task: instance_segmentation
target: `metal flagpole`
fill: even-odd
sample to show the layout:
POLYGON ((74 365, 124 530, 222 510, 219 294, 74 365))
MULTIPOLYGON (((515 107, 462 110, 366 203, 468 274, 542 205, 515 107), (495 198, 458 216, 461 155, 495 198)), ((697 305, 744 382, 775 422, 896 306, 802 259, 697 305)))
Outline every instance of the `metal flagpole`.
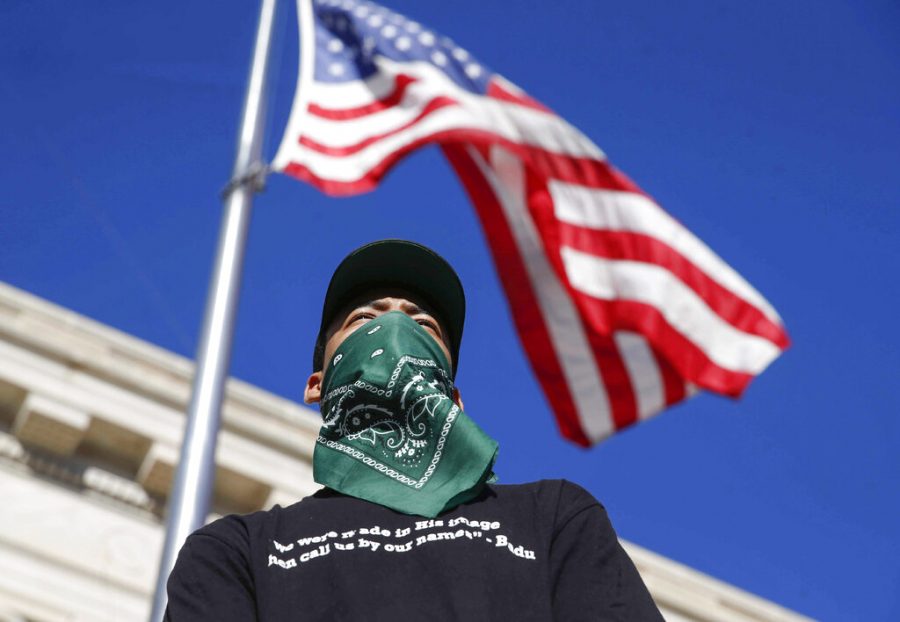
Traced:
POLYGON ((180 459, 170 499, 164 548, 162 552, 150 622, 162 621, 167 602, 166 583, 179 551, 186 537, 203 524, 208 513, 215 473, 215 452, 225 380, 228 372, 245 249, 254 193, 262 188, 266 171, 261 159, 265 111, 267 66, 277 0, 262 0, 255 46, 245 100, 232 177, 223 194, 225 205, 214 269, 209 288, 190 404, 180 459))

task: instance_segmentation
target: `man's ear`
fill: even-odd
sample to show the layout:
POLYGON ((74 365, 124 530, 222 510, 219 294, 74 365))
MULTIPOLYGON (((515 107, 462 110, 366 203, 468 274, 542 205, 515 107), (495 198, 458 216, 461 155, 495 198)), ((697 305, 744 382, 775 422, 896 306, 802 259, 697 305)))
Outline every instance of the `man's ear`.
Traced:
POLYGON ((465 410, 462 401, 460 392, 458 388, 454 386, 452 396, 453 401, 460 409, 465 410))
POLYGON ((323 376, 323 371, 317 371, 310 375, 308 378, 304 392, 304 403, 309 404, 320 402, 323 376))

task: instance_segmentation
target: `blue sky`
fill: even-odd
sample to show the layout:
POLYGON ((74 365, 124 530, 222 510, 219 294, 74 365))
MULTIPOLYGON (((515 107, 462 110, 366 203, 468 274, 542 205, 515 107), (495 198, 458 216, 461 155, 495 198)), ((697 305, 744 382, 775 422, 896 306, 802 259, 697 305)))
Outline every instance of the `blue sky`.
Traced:
MULTIPOLYGON (((900 353, 893 325, 900 296, 896 285, 900 148, 900 5, 886 1, 752 2, 566 0, 554 3, 472 0, 438 3, 397 0, 390 7, 448 35, 582 129, 631 177, 756 286, 780 310, 794 346, 760 377, 740 402, 703 395, 586 452, 562 440, 525 361, 473 210, 437 150, 428 148, 402 163, 375 194, 332 200, 293 180, 275 175, 255 203, 232 366, 233 375, 297 400, 307 373, 321 299, 331 270, 348 250, 373 239, 392 236, 414 239, 436 248, 456 266, 468 291, 469 319, 458 378, 469 413, 501 442, 498 474, 507 482, 562 476, 583 484, 605 503, 621 536, 818 619, 900 620, 900 353)), ((0 108, 6 121, 0 135, 0 279, 188 357, 194 354, 221 212, 218 194, 229 175, 258 7, 252 2, 69 3, 7 0, 0 8, 0 108)), ((288 112, 296 75, 297 37, 292 4, 280 4, 266 154, 273 155, 288 112)))

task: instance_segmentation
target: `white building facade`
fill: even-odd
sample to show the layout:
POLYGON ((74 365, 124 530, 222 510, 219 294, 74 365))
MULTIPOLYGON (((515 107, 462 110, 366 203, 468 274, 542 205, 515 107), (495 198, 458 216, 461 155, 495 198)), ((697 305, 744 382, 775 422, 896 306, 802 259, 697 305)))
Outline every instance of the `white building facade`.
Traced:
MULTIPOLYGON (((193 369, 188 360, 4 284, 0 287, 0 622, 147 621, 163 537, 163 511, 178 458, 193 369)), ((317 412, 232 378, 228 383, 218 447, 213 516, 290 504, 319 488, 312 480, 311 459, 320 419, 317 412)), ((667 621, 799 621, 807 618, 627 542, 626 546, 667 621)))

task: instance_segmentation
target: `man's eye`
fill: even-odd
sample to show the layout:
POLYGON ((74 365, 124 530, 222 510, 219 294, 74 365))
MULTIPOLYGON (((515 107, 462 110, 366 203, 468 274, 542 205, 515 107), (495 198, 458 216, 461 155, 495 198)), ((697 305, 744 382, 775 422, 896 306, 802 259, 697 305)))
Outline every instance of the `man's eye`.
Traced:
POLYGON ((373 313, 363 312, 352 314, 347 324, 352 324, 357 322, 363 320, 367 321, 374 318, 373 313))
POLYGON ((436 331, 438 331, 437 323, 428 318, 417 318, 416 321, 420 326, 431 328, 436 331))

